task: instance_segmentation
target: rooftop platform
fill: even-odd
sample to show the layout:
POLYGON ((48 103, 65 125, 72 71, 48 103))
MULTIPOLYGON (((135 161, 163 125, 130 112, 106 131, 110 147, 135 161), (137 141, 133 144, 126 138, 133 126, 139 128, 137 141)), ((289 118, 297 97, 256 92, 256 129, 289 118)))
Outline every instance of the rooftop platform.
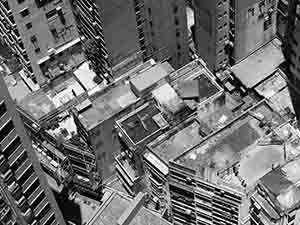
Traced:
POLYGON ((26 96, 30 94, 32 92, 30 89, 26 84, 21 77, 18 72, 15 73, 4 77, 4 80, 6 84, 10 94, 12 98, 18 102, 26 96))
POLYGON ((76 98, 76 96, 82 95, 85 92, 81 85, 77 82, 75 78, 70 77, 65 80, 61 82, 53 87, 48 87, 42 88, 37 91, 31 93, 23 98, 18 104, 22 108, 33 116, 34 119, 38 120, 52 112, 67 103, 76 98))
POLYGON ((170 223, 160 217, 160 215, 146 208, 138 203, 136 203, 136 199, 131 199, 126 197, 119 194, 112 194, 102 205, 98 211, 93 217, 86 225, 115 225, 120 224, 121 221, 126 220, 128 225, 170 225, 170 223))
POLYGON ((275 206, 279 212, 284 212, 287 210, 291 210, 300 204, 300 176, 299 172, 300 168, 300 158, 296 158, 296 159, 289 162, 283 166, 275 168, 268 173, 260 179, 260 184, 268 190, 270 197, 274 202, 275 206))
POLYGON ((142 95, 145 91, 157 84, 160 80, 165 79, 166 79, 169 74, 175 70, 166 62, 163 63, 159 63, 151 67, 141 71, 134 76, 131 77, 130 82, 134 89, 138 95, 142 95))
POLYGON ((262 102, 236 118, 223 128, 206 137, 201 143, 188 150, 174 161, 188 168, 195 170, 198 175, 199 176, 214 182, 217 177, 217 174, 221 173, 223 170, 231 167, 240 161, 242 153, 247 150, 248 147, 256 143, 261 137, 265 136, 266 130, 266 125, 262 126, 261 121, 257 118, 264 118, 269 121, 273 130, 285 121, 264 102, 262 102))
POLYGON ((90 69, 89 66, 88 62, 84 62, 76 69, 73 72, 75 76, 83 86, 86 90, 86 91, 90 91, 100 85, 100 86, 105 87, 105 80, 104 82, 103 80, 101 84, 95 82, 97 75, 96 76, 95 72, 90 69))
POLYGON ((195 78, 191 80, 187 80, 180 83, 176 86, 176 89, 180 96, 185 99, 189 99, 198 98, 200 103, 201 102, 209 98, 214 95, 221 90, 217 84, 210 79, 205 73, 201 73, 195 78))
POLYGON ((114 86, 110 86, 101 91, 96 93, 89 98, 92 104, 88 109, 78 115, 81 122, 85 127, 88 130, 92 129, 100 123, 110 118, 124 109, 128 106, 137 101, 138 99, 131 90, 130 85, 124 82, 119 83, 114 86))
POLYGON ((277 38, 273 40, 257 50, 253 53, 232 67, 231 69, 237 78, 239 78, 244 85, 249 88, 252 88, 259 83, 268 77, 277 69, 280 64, 284 62, 284 57, 280 46, 281 44, 277 38))
POLYGON ((148 137, 154 134, 167 127, 168 125, 167 121, 165 120, 160 111, 155 105, 154 103, 146 103, 129 114, 116 122, 121 129, 124 135, 128 137, 131 143, 135 145, 140 143, 148 137))
POLYGON ((171 160, 172 160, 184 153, 188 149, 200 143, 203 138, 201 134, 200 125, 198 121, 194 119, 192 119, 177 127, 176 127, 169 131, 161 135, 147 145, 150 150, 162 160, 166 165, 171 160))

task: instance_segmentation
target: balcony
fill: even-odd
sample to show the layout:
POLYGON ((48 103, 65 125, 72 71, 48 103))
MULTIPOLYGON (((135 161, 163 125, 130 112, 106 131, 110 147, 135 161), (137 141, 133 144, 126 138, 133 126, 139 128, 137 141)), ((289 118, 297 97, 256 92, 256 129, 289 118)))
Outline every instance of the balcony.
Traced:
POLYGON ((40 221, 40 225, 44 225, 50 220, 54 217, 54 213, 51 209, 40 221))
POLYGON ((16 203, 20 209, 22 213, 23 212, 24 213, 28 210, 29 206, 29 205, 25 197, 23 196, 17 201, 16 202, 16 203))
POLYGON ((11 194, 12 196, 15 200, 19 200, 21 198, 22 194, 22 192, 20 187, 15 181, 13 182, 8 186, 8 190, 11 194))
POLYGON ((31 209, 27 209, 25 213, 22 213, 22 215, 27 223, 29 224, 33 222, 34 218, 34 216, 31 209))
POLYGON ((38 186, 34 192, 28 197, 28 201, 29 205, 32 205, 35 200, 40 196, 43 191, 44 190, 40 187, 42 186, 38 186))
POLYGON ((7 204, 4 208, 0 209, 0 222, 3 222, 1 223, 6 224, 9 220, 11 216, 10 213, 11 215, 11 210, 9 206, 7 204))
POLYGON ((31 163, 27 158, 23 163, 18 169, 15 174, 16 174, 16 177, 18 181, 29 168, 32 164, 31 163))
POLYGON ((2 180, 3 178, 4 183, 9 184, 11 184, 15 179, 15 177, 13 171, 9 169, 5 174, 1 175, 2 180))
POLYGON ((2 155, 0 155, 0 173, 3 174, 4 174, 8 171, 9 167, 9 166, 4 156, 2 155))
POLYGON ((22 186, 23 192, 25 192, 26 194, 27 191, 31 186, 38 178, 35 174, 34 172, 25 182, 22 186))
POLYGON ((7 1, 2 2, 4 1, 0 2, 0 6, 2 10, 7 14, 5 15, 12 15, 12 13, 11 9, 10 9, 7 1))
POLYGON ((47 198, 43 198, 43 199, 34 210, 34 213, 36 217, 38 217, 42 210, 49 204, 47 200, 47 198))
POLYGON ((9 156, 8 161, 9 166, 11 166, 17 162, 24 154, 27 154, 25 150, 22 146, 20 146, 9 156))

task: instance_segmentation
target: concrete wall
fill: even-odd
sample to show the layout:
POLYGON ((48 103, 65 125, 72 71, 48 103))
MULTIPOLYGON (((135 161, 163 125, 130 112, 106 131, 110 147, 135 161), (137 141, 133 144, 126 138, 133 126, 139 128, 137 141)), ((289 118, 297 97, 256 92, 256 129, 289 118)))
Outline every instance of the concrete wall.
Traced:
POLYGON ((245 0, 241 1, 236 1, 236 35, 234 55, 236 62, 252 53, 255 50, 268 42, 275 37, 276 33, 276 13, 275 9, 276 4, 276 0, 269 1, 265 0, 265 14, 259 18, 260 13, 259 4, 263 1, 259 0, 245 0), (274 5, 274 10, 272 14, 271 19, 272 24, 267 28, 269 29, 264 29, 264 25, 265 17, 268 11, 274 5), (254 9, 254 14, 248 11, 252 8, 254 9))
POLYGON ((37 66, 37 61, 47 55, 48 49, 57 47, 62 45, 78 37, 79 37, 74 17, 69 0, 64 0, 58 4, 53 1, 47 4, 41 8, 38 8, 35 1, 25 1, 24 3, 18 4, 17 1, 12 1, 8 1, 8 2, 11 9, 20 34, 33 69, 33 71, 37 79, 38 83, 43 83, 45 80, 38 65, 37 66), (47 21, 46 13, 61 6, 66 20, 66 24, 64 26, 57 15, 47 21), (30 38, 34 35, 36 36, 38 45, 40 49, 40 52, 36 53, 33 45, 30 38), (56 28, 58 33, 60 33, 59 38, 55 40, 50 30, 53 26, 56 28), (20 12, 27 7, 31 13, 25 17, 20 16, 20 12), (30 22, 32 23, 32 29, 26 29, 26 24, 30 22))
POLYGON ((229 22, 229 1, 223 1, 222 4, 217 4, 221 1, 212 0, 214 1, 198 0, 194 0, 195 16, 195 43, 198 55, 206 62, 209 69, 213 71, 220 69, 223 64, 228 61, 228 57, 225 53, 224 49, 225 45, 225 41, 228 40, 229 22))
POLYGON ((163 60, 170 57, 170 64, 176 69, 177 69, 186 64, 189 60, 188 51, 188 32, 186 10, 186 4, 185 0, 144 0, 145 4, 144 8, 145 12, 145 35, 146 41, 149 46, 148 54, 152 55, 152 59, 153 58, 159 61, 163 60), (175 35, 177 31, 180 35, 175 35), (176 25, 176 19, 178 22, 176 25))
POLYGON ((120 144, 117 137, 117 134, 113 131, 114 127, 114 123, 115 119, 114 118, 110 118, 100 124, 92 130, 90 131, 92 144, 94 147, 94 152, 95 152, 98 171, 100 172, 102 177, 104 180, 108 178, 112 175, 113 175, 115 166, 114 163, 114 158, 120 151, 120 144))
POLYGON ((95 2, 98 6, 101 19, 102 17, 102 22, 104 37, 106 43, 106 47, 109 55, 108 60, 111 66, 114 66, 120 63, 128 57, 137 52, 140 51, 140 48, 138 40, 137 26, 134 8, 134 4, 133 0, 95 0, 95 2))

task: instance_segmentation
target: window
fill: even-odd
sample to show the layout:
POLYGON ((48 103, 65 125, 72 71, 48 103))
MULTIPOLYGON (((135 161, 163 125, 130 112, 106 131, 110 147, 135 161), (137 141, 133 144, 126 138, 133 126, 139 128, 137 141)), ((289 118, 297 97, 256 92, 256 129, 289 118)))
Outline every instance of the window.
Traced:
POLYGON ((4 150, 4 154, 7 158, 10 157, 11 153, 12 155, 16 149, 21 145, 21 141, 20 137, 16 137, 4 150))
POLYGON ((178 6, 174 6, 173 8, 173 12, 175 15, 178 11, 178 6))
POLYGON ((148 8, 148 12, 150 16, 152 13, 151 8, 148 8))
POLYGON ((149 23, 152 28, 153 26, 153 22, 151 20, 149 23))
POLYGON ((181 50, 181 45, 179 44, 177 44, 177 49, 180 50, 181 50))
POLYGON ((16 1, 20 4, 24 2, 26 0, 18 0, 16 1))
POLYGON ((52 9, 54 10, 50 10, 50 11, 46 13, 46 18, 49 19, 57 14, 57 13, 56 9, 52 9))
POLYGON ((25 9, 24 9, 21 11, 20 12, 21 16, 24 17, 28 16, 30 13, 29 9, 27 8, 25 9))
POLYGON ((7 110, 6 106, 4 102, 1 102, 0 105, 0 119, 7 111, 7 110))
POLYGON ((248 16, 254 16, 254 11, 255 13, 254 8, 249 8, 248 11, 248 16))
POLYGON ((288 218, 288 221, 289 223, 295 219, 295 214, 291 216, 289 214, 288 218))
POLYGON ((8 122, 1 128, 0 133, 0 142, 2 142, 5 138, 14 128, 13 122, 11 120, 8 122))
POLYGON ((178 31, 176 31, 176 37, 180 37, 180 32, 178 31))
POLYGON ((33 35, 33 37, 32 35, 30 39, 35 49, 36 54, 37 53, 41 51, 40 50, 37 39, 35 35, 33 35))
POLYGON ((39 195, 40 196, 36 198, 35 201, 31 204, 31 208, 34 209, 40 204, 38 203, 42 203, 41 202, 45 197, 45 193, 43 192, 39 195))
POLYGON ((175 25, 179 25, 179 21, 177 17, 175 17, 175 25))
POLYGON ((51 28, 50 31, 55 39, 58 39, 59 37, 58 33, 56 29, 57 28, 51 28))

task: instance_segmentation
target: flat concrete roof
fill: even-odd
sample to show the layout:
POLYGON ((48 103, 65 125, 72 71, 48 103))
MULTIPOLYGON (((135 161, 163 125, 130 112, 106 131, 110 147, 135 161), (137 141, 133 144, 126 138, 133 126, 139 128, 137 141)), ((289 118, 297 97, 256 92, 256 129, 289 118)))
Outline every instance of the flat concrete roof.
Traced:
POLYGON ((266 98, 270 98, 271 97, 287 86, 287 81, 285 80, 283 72, 280 70, 276 70, 276 72, 274 72, 272 76, 261 83, 257 86, 255 88, 256 91, 261 95, 266 98))
POLYGON ((298 158, 289 162, 282 167, 278 167, 272 170, 267 174, 260 179, 260 183, 269 191, 275 201, 275 206, 277 206, 279 210, 283 212, 287 210, 291 209, 300 203, 300 173, 299 175, 300 167, 300 158, 298 158))
POLYGON ((89 97, 92 103, 92 107, 83 112, 79 114, 79 118, 81 122, 85 127, 88 130, 92 129, 100 123, 110 118, 124 109, 128 106, 137 101, 138 99, 131 90, 130 85, 124 82, 119 83, 115 86, 110 86, 103 90, 89 97))
POLYGON ((88 91, 94 88, 99 85, 99 84, 94 81, 94 78, 97 77, 96 73, 89 68, 89 63, 87 62, 85 62, 82 64, 73 72, 74 74, 81 83, 86 89, 88 91))
POLYGON ((188 149, 200 143, 203 138, 200 133, 199 130, 201 126, 197 120, 193 119, 193 120, 187 122, 182 126, 173 128, 173 129, 159 136, 155 140, 148 144, 149 149, 161 159, 164 163, 168 164, 169 161, 174 159, 184 153, 188 149))
MULTIPOLYGON (((86 225, 117 225, 119 219, 134 202, 134 200, 126 197, 116 193, 111 196, 103 203, 101 207, 91 220, 86 225)), ((142 206, 141 207, 137 206, 137 212, 133 217, 128 223, 128 225, 172 225, 167 220, 162 219, 160 215, 142 206)))
POLYGON ((214 95, 220 91, 219 87, 208 77, 207 77, 205 73, 202 73, 197 77, 191 80, 186 80, 177 84, 176 89, 179 94, 182 98, 193 98, 198 97, 200 102, 201 102, 210 97, 214 95))
POLYGON ((172 72, 175 70, 170 66, 168 62, 163 62, 165 63, 159 63, 143 71, 142 71, 135 76, 130 79, 130 81, 135 88, 140 92, 141 92, 146 89, 155 84, 162 79, 166 77, 172 72))
POLYGON ((168 124, 161 114, 160 110, 156 107, 154 103, 147 103, 130 113, 126 116, 117 121, 117 122, 126 135, 130 138, 133 143, 136 144, 142 141, 146 138, 152 135, 161 129, 166 127, 168 124))
POLYGON ((84 93, 84 90, 80 84, 72 76, 54 87, 48 88, 50 87, 43 88, 31 93, 21 100, 18 104, 23 109, 30 114, 36 119, 38 120, 63 105, 69 102, 75 98, 75 97, 80 95, 84 93), (74 97, 73 91, 76 95, 74 97))
POLYGON ((284 57, 281 49, 280 44, 278 39, 274 39, 274 40, 268 43, 235 65, 231 69, 235 76, 239 78, 246 87, 251 88, 258 84, 269 76, 277 69, 280 64, 284 62, 284 57))
POLYGON ((222 129, 214 133, 203 140, 201 144, 195 146, 176 159, 174 161, 188 168, 194 169, 199 176, 209 180, 214 181, 217 173, 239 162, 242 152, 246 150, 250 146, 256 143, 256 141, 266 134, 265 133, 264 129, 259 126, 260 122, 252 116, 252 113, 263 116, 268 119, 272 119, 274 128, 283 123, 282 118, 272 111, 272 109, 264 102, 251 109, 251 115, 247 112, 237 118, 232 122, 222 129))
POLYGON ((26 96, 32 92, 22 79, 18 74, 19 73, 15 73, 4 77, 5 82, 8 88, 10 94, 12 98, 18 102, 20 101, 26 96))

